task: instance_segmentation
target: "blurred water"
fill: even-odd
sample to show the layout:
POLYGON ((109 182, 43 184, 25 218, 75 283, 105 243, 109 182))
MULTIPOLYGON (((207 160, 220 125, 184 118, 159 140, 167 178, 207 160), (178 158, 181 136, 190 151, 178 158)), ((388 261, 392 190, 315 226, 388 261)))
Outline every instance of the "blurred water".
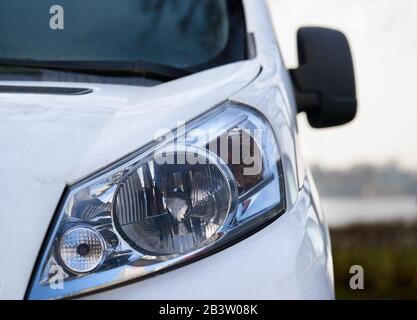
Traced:
POLYGON ((371 223, 376 222, 385 222, 402 220, 406 221, 417 220, 417 198, 409 196, 398 196, 394 197, 380 197, 372 198, 350 197, 338 197, 322 198, 322 203, 329 226, 342 226, 354 223, 361 222, 371 223))

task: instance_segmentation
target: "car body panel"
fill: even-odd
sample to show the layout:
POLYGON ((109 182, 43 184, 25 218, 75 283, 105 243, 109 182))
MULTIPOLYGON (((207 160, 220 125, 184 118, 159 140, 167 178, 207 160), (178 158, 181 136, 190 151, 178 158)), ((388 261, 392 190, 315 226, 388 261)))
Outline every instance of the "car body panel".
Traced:
POLYGON ((213 69, 153 87, 144 87, 74 83, 0 82, 3 85, 17 85, 86 87, 95 89, 92 94, 72 96, 19 94, 0 94, 0 197, 1 207, 0 241, 8 245, 0 247, 0 256, 10 258, 1 260, 2 298, 18 299, 23 298, 37 256, 53 216, 66 185, 79 180, 108 165, 147 144, 154 139, 154 135, 159 128, 174 129, 179 121, 185 121, 197 117, 245 86, 259 74, 259 66, 256 61, 243 61, 213 69))
MULTIPOLYGON (((66 186, 86 177, 152 141, 157 128, 174 129, 178 121, 189 121, 228 99, 251 106, 264 114, 273 127, 278 141, 284 168, 288 209, 280 218, 250 237, 220 252, 172 271, 85 297, 99 299, 281 299, 334 299, 332 262, 328 232, 311 177, 303 166, 299 153, 295 102, 290 79, 281 57, 265 0, 244 0, 248 31, 254 34, 257 52, 256 59, 226 65, 152 87, 143 87, 73 83, 23 83, 31 85, 64 86, 94 88, 93 93, 83 96, 58 96, 1 94, 0 101, 0 200, 3 204, 1 209, 0 240, 9 245, 0 247, 0 256, 7 257, 0 266, 0 298, 15 299, 23 298, 41 246, 59 201, 66 186)), ((2 84, 23 84, 14 82, 0 82, 2 84)))
POLYGON ((288 209, 286 213, 270 225, 248 238, 214 255, 161 275, 87 297, 94 299, 276 299, 334 299, 334 290, 333 269, 330 240, 327 227, 311 174, 304 167, 299 157, 295 101, 289 76, 281 57, 265 2, 257 0, 244 0, 249 33, 254 31, 258 54, 256 59, 262 67, 262 71, 256 79, 243 89, 230 97, 232 101, 250 106, 264 114, 274 129, 279 145, 285 173, 288 209))
POLYGON ((331 274, 327 272, 327 245, 323 239, 322 229, 312 205, 309 184, 306 180, 300 195, 292 209, 268 226, 246 239, 218 253, 169 272, 127 285, 84 297, 89 299, 200 299, 333 299, 333 280, 331 274))

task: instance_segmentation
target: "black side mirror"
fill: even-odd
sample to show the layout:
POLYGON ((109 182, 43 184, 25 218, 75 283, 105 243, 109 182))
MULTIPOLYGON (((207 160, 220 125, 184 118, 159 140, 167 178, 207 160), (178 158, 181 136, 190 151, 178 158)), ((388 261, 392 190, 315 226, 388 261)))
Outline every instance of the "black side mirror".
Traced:
POLYGON ((299 67, 290 71, 291 76, 294 86, 298 112, 306 112, 310 125, 315 128, 323 128, 341 125, 349 122, 355 118, 357 106, 354 71, 352 58, 349 44, 344 34, 338 31, 330 29, 315 27, 305 27, 299 29, 297 35, 298 56, 299 60, 299 67))

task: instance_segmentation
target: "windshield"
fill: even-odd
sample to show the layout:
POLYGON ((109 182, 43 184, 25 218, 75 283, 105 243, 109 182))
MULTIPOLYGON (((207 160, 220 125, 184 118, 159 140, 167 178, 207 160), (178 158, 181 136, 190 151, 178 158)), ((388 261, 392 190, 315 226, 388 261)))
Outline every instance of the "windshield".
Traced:
POLYGON ((62 10, 55 11, 57 1, 51 0, 1 0, 0 5, 0 59, 25 59, 43 61, 141 61, 195 72, 215 66, 246 59, 246 36, 242 4, 240 0, 117 0, 60 0, 59 4, 62 10))

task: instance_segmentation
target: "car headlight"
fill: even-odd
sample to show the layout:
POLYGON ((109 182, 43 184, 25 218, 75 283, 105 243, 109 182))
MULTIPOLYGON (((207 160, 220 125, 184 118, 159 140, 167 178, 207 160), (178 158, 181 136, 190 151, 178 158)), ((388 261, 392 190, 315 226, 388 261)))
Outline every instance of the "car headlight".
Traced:
POLYGON ((150 275, 208 255, 248 236, 282 214, 285 209, 285 188, 280 154, 273 131, 264 117, 249 108, 227 102, 201 117, 173 131, 165 131, 152 143, 101 172, 68 188, 43 247, 27 295, 29 299, 65 298, 86 293, 150 275))

